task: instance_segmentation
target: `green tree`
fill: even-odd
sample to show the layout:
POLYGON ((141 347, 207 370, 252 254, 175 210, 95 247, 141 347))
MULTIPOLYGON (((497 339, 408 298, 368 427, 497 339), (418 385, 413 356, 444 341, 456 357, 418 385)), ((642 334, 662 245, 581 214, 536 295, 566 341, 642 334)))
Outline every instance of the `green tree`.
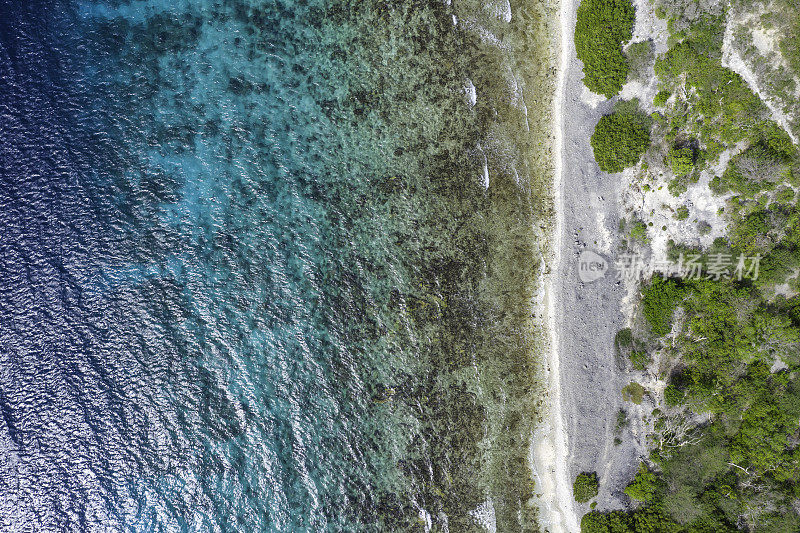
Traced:
POLYGON ((644 289, 643 313, 651 328, 654 334, 658 336, 663 336, 670 332, 673 312, 675 305, 683 296, 683 291, 674 279, 666 279, 658 276, 653 278, 648 286, 644 289))
POLYGON ((628 62, 622 50, 622 46, 631 39, 635 17, 635 11, 631 0, 583 0, 577 10, 577 19, 574 39, 577 55, 584 65, 584 84, 595 93, 611 98, 621 90, 629 71, 628 62))
POLYGON ((636 164, 650 145, 650 134, 646 116, 637 112, 615 112, 600 119, 591 138, 591 144, 595 158, 601 170, 612 173, 621 171, 630 166, 636 164))
POLYGON ((693 170, 695 157, 694 151, 691 147, 685 146, 683 147, 673 146, 668 153, 667 160, 669 167, 676 176, 682 176, 688 174, 693 170))
POLYGON ((633 499, 648 502, 654 498, 659 488, 658 480, 656 475, 648 469, 646 465, 642 463, 633 481, 624 491, 627 495, 633 499))
POLYGON ((582 503, 586 502, 598 495, 599 481, 596 472, 583 472, 577 476, 573 486, 573 492, 575 500, 582 503))

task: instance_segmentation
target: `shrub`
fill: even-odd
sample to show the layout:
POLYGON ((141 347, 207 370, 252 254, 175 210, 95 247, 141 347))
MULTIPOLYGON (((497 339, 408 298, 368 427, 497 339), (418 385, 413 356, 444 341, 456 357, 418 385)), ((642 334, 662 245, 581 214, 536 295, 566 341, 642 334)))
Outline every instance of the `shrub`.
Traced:
POLYGON ((615 112, 600 119, 591 138, 591 142, 595 159, 602 170, 610 173, 619 172, 637 163, 650 144, 650 136, 647 117, 637 112, 615 112))
POLYGON ((646 391, 644 387, 638 383, 632 382, 624 387, 623 386, 622 392, 623 400, 632 402, 638 405, 642 402, 644 395, 646 391))
POLYGON ((793 189, 787 187, 779 190, 776 194, 775 201, 781 203, 789 204, 794 201, 795 193, 793 189))
POLYGON ((676 176, 682 176, 688 174, 693 170, 695 158, 694 150, 690 147, 686 146, 682 147, 673 146, 668 153, 667 160, 669 167, 676 176))
POLYGON ((577 10, 577 19, 574 39, 577 55, 584 65, 584 84, 592 91, 610 98, 619 92, 626 79, 629 69, 628 62, 622 50, 622 45, 631 39, 635 17, 635 11, 631 0, 583 0, 577 10))
POLYGON ((643 313, 654 334, 658 336, 663 336, 670 332, 673 311, 676 304, 683 297, 683 291, 673 279, 667 279, 660 277, 654 277, 651 282, 644 290, 643 303, 643 313))
POLYGON ((634 369, 639 370, 645 370, 647 366, 651 361, 649 355, 646 351, 638 350, 632 350, 630 356, 631 363, 634 369))
POLYGON ((630 235, 632 240, 644 243, 648 243, 647 230, 648 226, 644 222, 636 221, 632 226, 630 231, 630 235))
POLYGON ((678 197, 682 194, 688 190, 688 180, 680 177, 676 177, 669 181, 667 186, 668 190, 673 197, 678 197))
POLYGON ((788 277, 800 264, 800 258, 795 250, 779 246, 774 249, 760 261, 758 284, 784 283, 788 277))
POLYGON ((697 500, 695 491, 692 487, 682 486, 675 492, 666 496, 664 500, 664 507, 666 512, 683 524, 689 523, 703 515, 702 504, 697 500))
POLYGON ((644 222, 636 221, 631 228, 631 240, 638 242, 645 243, 648 241, 647 236, 647 226, 644 222))
POLYGON ((715 177, 711 184, 712 192, 719 194, 732 190, 751 199, 760 192, 773 189, 775 185, 788 177, 790 172, 791 159, 786 153, 782 138, 776 135, 749 146, 745 151, 733 158, 721 177, 715 177))
POLYGON ((630 359, 634 368, 638 370, 644 370, 649 363, 650 359, 643 344, 635 339, 630 328, 621 329, 616 335, 615 340, 616 354, 624 359, 630 359))
POLYGON ((583 472, 577 476, 573 486, 573 491, 574 497, 577 502, 584 503, 597 496, 599 487, 599 481, 596 473, 594 472, 589 473, 583 472))
POLYGON ((665 401, 668 406, 676 406, 682 403, 685 395, 684 392, 674 385, 670 383, 665 389, 664 393, 665 401))
POLYGON ((652 104, 656 107, 663 107, 671 96, 670 92, 666 90, 660 90, 655 96, 652 104))
POLYGON ((768 152, 777 156, 786 161, 796 157, 797 151, 793 144, 791 139, 787 133, 774 123, 770 123, 761 130, 761 141, 767 148, 768 152))
POLYGON ((628 426, 629 422, 626 411, 623 409, 619 409, 617 414, 616 421, 616 425, 615 430, 620 431, 624 428, 628 426))
POLYGON ((654 53, 654 43, 650 40, 630 44, 626 50, 625 53, 629 65, 628 80, 641 80, 645 82, 652 76, 651 69, 654 65, 655 56, 654 53))
POLYGON ((763 251, 763 248, 768 245, 767 236, 771 228, 769 221, 769 212, 761 210, 752 212, 743 217, 741 220, 737 220, 731 232, 731 239, 735 246, 745 254, 754 254, 763 251))
POLYGON ((617 349, 621 351, 629 349, 633 346, 633 334, 631 328, 624 328, 616 334, 615 338, 617 349))
POLYGON ((680 221, 688 219, 689 215, 689 210, 687 206, 683 205, 678 207, 675 214, 675 218, 680 221))
POLYGON ((715 176, 710 180, 709 187, 710 191, 714 194, 719 195, 726 193, 729 189, 729 188, 725 181, 719 176, 715 176))
POLYGON ((659 486, 657 476, 648 469, 646 465, 642 463, 633 481, 624 491, 627 495, 633 499, 647 502, 652 500, 658 491, 659 486))

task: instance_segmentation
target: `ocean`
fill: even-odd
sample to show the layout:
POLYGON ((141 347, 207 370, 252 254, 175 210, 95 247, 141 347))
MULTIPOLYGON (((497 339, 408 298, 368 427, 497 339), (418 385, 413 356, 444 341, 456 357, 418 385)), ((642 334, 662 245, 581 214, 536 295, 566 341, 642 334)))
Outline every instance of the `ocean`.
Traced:
POLYGON ((536 314, 544 232, 553 206, 549 196, 549 96, 555 73, 550 52, 553 13, 547 3, 338 0, 0 0, 0 531, 537 531, 529 442, 543 399, 538 373, 541 330, 536 314))

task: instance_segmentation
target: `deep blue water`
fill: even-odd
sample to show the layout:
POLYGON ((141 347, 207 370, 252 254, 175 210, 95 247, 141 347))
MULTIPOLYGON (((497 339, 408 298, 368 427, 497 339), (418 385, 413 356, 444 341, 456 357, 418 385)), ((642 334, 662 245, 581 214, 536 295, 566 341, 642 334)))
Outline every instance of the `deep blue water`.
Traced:
POLYGON ((0 470, 0 531, 423 531, 432 526, 461 532, 478 527, 473 510, 492 501, 498 524, 527 523, 529 487, 515 488, 514 475, 524 475, 525 464, 491 455, 497 445, 525 456, 528 426, 519 418, 531 395, 532 367, 520 355, 528 348, 523 337, 509 291, 530 302, 534 266, 507 266, 530 251, 525 232, 532 219, 531 195, 513 169, 514 149, 490 158, 492 187, 483 187, 485 154, 475 151, 498 118, 489 90, 474 107, 464 95, 465 77, 492 88, 497 62, 474 35, 453 26, 451 9, 440 2, 329 2, 321 0, 0 1, 0 470), (521 239, 510 252, 496 252, 511 234, 521 239), (505 441, 492 441, 494 427, 501 427, 505 441))

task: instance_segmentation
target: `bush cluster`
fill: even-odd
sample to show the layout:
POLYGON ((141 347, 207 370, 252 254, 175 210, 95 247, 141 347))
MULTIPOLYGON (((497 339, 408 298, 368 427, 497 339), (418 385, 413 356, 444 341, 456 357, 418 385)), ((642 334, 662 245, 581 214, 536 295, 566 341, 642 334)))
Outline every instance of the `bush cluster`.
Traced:
POLYGON ((637 112, 615 112, 600 119, 591 138, 591 144, 596 162, 603 171, 611 173, 620 172, 626 168, 637 163, 650 145, 649 125, 646 116, 637 112))
POLYGON ((673 311, 676 304, 683 296, 683 290, 674 279, 667 279, 660 277, 654 277, 648 286, 644 289, 643 300, 643 313, 653 333, 657 336, 663 336, 670 332, 671 328, 673 311))
POLYGON ((583 472, 577 476, 573 486, 573 491, 574 497, 577 502, 584 503, 597 496, 599 487, 599 481, 596 472, 583 472))
MULTIPOLYGON (((674 94, 654 135, 673 149, 664 156, 677 176, 674 188, 684 188, 705 162, 714 160, 723 150, 743 141, 749 147, 733 157, 727 171, 712 183, 714 191, 734 194, 724 209, 731 222, 729 239, 717 239, 707 251, 671 244, 670 253, 700 253, 706 266, 715 254, 761 256, 760 276, 756 280, 670 279, 656 277, 643 287, 642 312, 653 334, 660 337, 674 330, 675 335, 665 347, 674 366, 664 393, 664 412, 656 408, 649 468, 642 467, 624 492, 637 502, 631 511, 592 512, 582 517, 582 532, 669 532, 800 531, 800 515, 796 506, 800 491, 800 296, 774 297, 774 284, 787 283, 796 291, 800 284, 792 275, 800 265, 800 204, 792 187, 800 186, 800 153, 782 130, 767 120, 764 106, 738 75, 721 65, 721 45, 725 22, 722 12, 683 17, 680 29, 671 18, 670 50, 659 58, 656 68, 663 91, 654 100, 659 108, 674 94), (683 310, 680 324, 673 326, 674 312, 679 305, 683 310), (679 139, 694 139, 690 154, 679 139)), ((633 346, 632 333, 619 334, 617 345, 633 346)), ((674 216, 687 221, 690 212, 683 205, 674 216)), ((622 394, 630 400, 636 391, 631 383, 622 394)), ((697 231, 706 233, 711 226, 700 220, 697 231)), ((672 3, 692 4, 686 0, 667 0, 672 3)))
POLYGON ((654 428, 668 444, 657 446, 651 456, 655 469, 642 467, 624 492, 645 505, 632 512, 590 513, 582 521, 582 531, 672 531, 677 532, 714 531, 735 531, 744 519, 749 530, 766 531, 800 531, 800 519, 791 506, 800 493, 800 451, 794 442, 800 416, 800 357, 796 351, 800 341, 800 297, 770 303, 755 288, 731 281, 691 280, 670 288, 671 280, 655 279, 648 290, 667 317, 679 303, 685 309, 685 320, 672 345, 680 351, 681 369, 672 374, 665 392, 666 405, 670 406, 670 424, 660 414, 654 428), (693 412, 710 414, 710 423, 676 434, 676 419, 687 412, 685 425, 693 412), (790 368, 774 372, 769 368, 778 359, 790 368), (761 487, 756 493, 750 489, 755 483, 761 487))
POLYGON ((641 384, 635 382, 631 382, 622 389, 622 396, 625 401, 630 401, 637 405, 641 404, 645 394, 646 390, 641 384))
POLYGON ((682 176, 690 173, 694 169, 695 154, 693 149, 688 146, 673 146, 667 154, 667 161, 670 168, 676 176, 682 176))
POLYGON ((667 127, 666 140, 671 143, 678 137, 690 137, 696 139, 703 148, 703 160, 713 161, 726 149, 745 139, 763 127, 768 116, 767 108, 739 75, 722 65, 720 60, 725 21, 724 16, 704 18, 671 39, 672 47, 656 60, 655 71, 664 90, 657 97, 656 107, 666 102, 667 91, 676 95, 676 101, 667 111, 665 119, 667 127))
POLYGON ((731 161, 722 176, 715 177, 710 184, 712 191, 719 194, 731 191, 749 198, 761 192, 774 189, 776 184, 790 178, 791 169, 797 158, 788 135, 784 132, 775 128, 770 128, 762 132, 760 138, 731 161))
POLYGON ((622 49, 623 44, 631 40, 635 15, 635 10, 630 0, 583 0, 577 10, 577 19, 574 39, 577 55, 584 65, 584 85, 595 93, 611 98, 620 91, 628 75, 629 65, 622 49))

